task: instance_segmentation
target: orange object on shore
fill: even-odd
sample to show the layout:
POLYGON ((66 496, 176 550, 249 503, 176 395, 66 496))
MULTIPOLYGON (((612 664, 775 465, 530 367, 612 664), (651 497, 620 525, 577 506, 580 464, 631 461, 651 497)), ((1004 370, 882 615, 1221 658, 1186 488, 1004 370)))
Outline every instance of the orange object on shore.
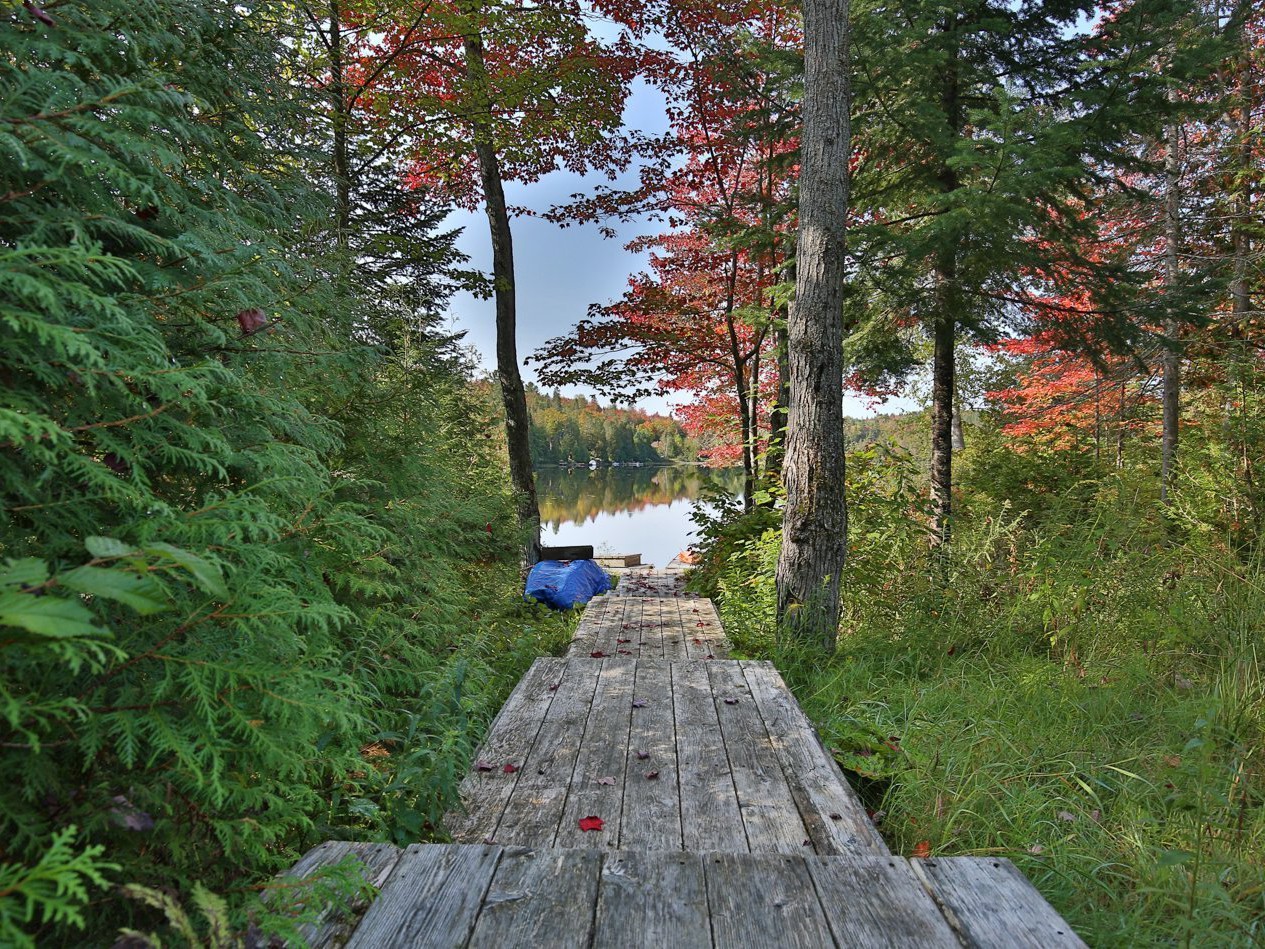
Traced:
POLYGON ((701 559, 700 555, 691 549, 687 549, 680 552, 677 557, 680 562, 693 565, 699 563, 701 559))

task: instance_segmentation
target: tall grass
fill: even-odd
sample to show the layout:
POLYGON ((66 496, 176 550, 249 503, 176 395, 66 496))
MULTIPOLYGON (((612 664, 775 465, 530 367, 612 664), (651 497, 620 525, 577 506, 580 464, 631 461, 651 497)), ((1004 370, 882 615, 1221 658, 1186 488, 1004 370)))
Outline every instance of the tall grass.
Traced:
POLYGON ((742 653, 773 658, 872 810, 886 839, 896 851, 1010 856, 1091 945, 1252 945, 1265 941, 1265 695, 1259 641, 1265 622, 1265 573, 1260 562, 1163 513, 1127 474, 1074 484, 1034 518, 978 494, 957 524, 953 553, 935 556, 926 549, 921 504, 905 467, 891 459, 863 458, 854 466, 852 547, 839 649, 827 662, 776 640, 773 623, 776 529, 733 543, 711 575, 727 631, 742 653))

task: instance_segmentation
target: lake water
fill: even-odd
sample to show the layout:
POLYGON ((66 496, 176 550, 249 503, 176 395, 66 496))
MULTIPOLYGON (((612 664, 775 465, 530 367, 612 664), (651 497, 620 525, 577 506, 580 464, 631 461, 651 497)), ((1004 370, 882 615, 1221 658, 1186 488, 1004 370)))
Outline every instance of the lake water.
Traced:
POLYGON ((732 496, 741 491, 741 472, 736 470, 714 470, 692 466, 640 467, 623 466, 596 468, 543 468, 536 471, 538 499, 542 518, 542 542, 547 545, 592 544, 598 553, 641 553, 643 563, 662 567, 694 541, 694 525, 688 514, 705 493, 705 487, 713 483, 732 496))

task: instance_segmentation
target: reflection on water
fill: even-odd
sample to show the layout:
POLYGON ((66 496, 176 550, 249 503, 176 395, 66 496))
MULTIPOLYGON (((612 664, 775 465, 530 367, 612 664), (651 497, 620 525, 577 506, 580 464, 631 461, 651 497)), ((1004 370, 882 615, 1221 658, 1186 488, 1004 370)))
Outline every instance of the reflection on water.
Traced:
POLYGON ((536 471, 537 488, 546 544, 591 544, 602 553, 642 553, 643 561, 661 567, 692 542, 693 523, 688 519, 693 502, 699 499, 708 483, 716 484, 732 496, 741 490, 741 471, 731 469, 713 470, 690 466, 626 467, 592 468, 543 468, 536 471))

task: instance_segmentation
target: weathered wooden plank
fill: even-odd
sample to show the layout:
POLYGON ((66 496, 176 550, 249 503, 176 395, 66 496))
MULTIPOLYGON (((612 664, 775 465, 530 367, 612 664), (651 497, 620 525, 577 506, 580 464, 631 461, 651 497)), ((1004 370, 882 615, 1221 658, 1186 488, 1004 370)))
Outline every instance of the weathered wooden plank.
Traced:
POLYGON ((610 654, 618 658, 635 658, 649 654, 655 655, 655 646, 654 642, 646 643, 643 617, 645 600, 641 598, 625 598, 622 620, 615 632, 610 654), (627 643, 619 643, 622 638, 627 643))
POLYGON ((703 598, 683 598, 679 602, 686 633, 687 654, 690 659, 723 658, 728 655, 729 646, 719 617, 711 600, 703 598))
POLYGON ((488 846, 422 844, 409 846, 346 945, 351 949, 389 949, 393 947, 430 947, 445 949, 464 945, 469 938, 500 857, 501 848, 488 846))
POLYGON ((648 568, 643 570, 632 569, 621 577, 619 592, 621 596, 642 596, 668 598, 679 596, 682 591, 684 581, 683 572, 648 568))
POLYGON ((523 748, 526 755, 516 783, 505 807, 493 838, 497 843, 547 847, 554 839, 572 779, 576 759, 593 699, 601 663, 585 659, 567 660, 552 702, 532 744, 523 748))
POLYGON ((966 945, 982 949, 1010 947, 1083 947, 1085 943, 1010 861, 1002 858, 954 857, 911 861, 913 871, 922 881, 958 935, 966 945))
POLYGON ((621 554, 597 556, 595 559, 600 566, 607 567, 623 568, 641 566, 641 553, 630 553, 628 554, 621 554))
POLYGON ((618 624, 618 618, 622 613, 624 601, 619 597, 606 596, 592 600, 586 608, 580 625, 586 628, 586 635, 582 643, 576 644, 570 655, 577 657, 586 657, 596 651, 605 651, 607 646, 605 640, 609 639, 609 627, 613 622, 618 624))
POLYGON ((664 630, 661 614, 662 599, 655 597, 643 597, 638 599, 641 606, 640 622, 640 640, 642 644, 642 655, 651 658, 662 658, 664 654, 664 630))
POLYGON ((575 656, 586 655, 596 649, 595 643, 598 629, 610 604, 614 597, 607 595, 595 597, 586 605, 580 620, 577 626, 568 650, 568 655, 575 656))
POLYGON ((706 668, 712 663, 683 662, 671 664, 678 769, 681 798, 681 815, 684 849, 695 852, 709 850, 746 851, 750 850, 726 753, 706 668))
POLYGON ((682 850, 681 804, 676 753, 676 731, 673 705, 671 667, 665 660, 640 659, 635 670, 634 700, 646 703, 643 707, 633 709, 629 734, 619 846, 624 849, 653 850, 682 850))
POLYGON ((598 882, 601 871, 601 853, 590 850, 551 850, 509 847, 503 853, 468 945, 489 949, 548 946, 552 949, 579 949, 590 945, 593 933, 593 907, 597 899, 598 882))
POLYGON ((662 598, 658 600, 664 648, 663 654, 665 658, 679 660, 687 658, 687 641, 691 634, 680 611, 680 600, 675 598, 670 599, 662 598))
POLYGON ((792 946, 813 949, 834 945, 830 929, 802 855, 753 854, 708 854, 703 859, 714 945, 749 949, 785 949, 792 946))
POLYGON ((602 868, 593 945, 597 949, 624 949, 628 947, 670 947, 674 949, 704 949, 712 945, 702 858, 699 854, 628 852, 607 853, 602 868))
POLYGON ((528 751, 533 745, 556 695, 554 687, 563 679, 566 660, 555 658, 542 658, 536 660, 518 684, 494 720, 482 745, 475 756, 475 764, 460 786, 465 813, 453 812, 446 816, 445 823, 454 841, 476 843, 493 838, 502 813, 523 770, 506 775, 502 767, 507 764, 521 766, 528 751), (480 771, 476 765, 481 761, 492 766, 491 770, 480 771))
MULTIPOLYGON (((361 877, 374 888, 380 888, 402 855, 401 849, 388 844, 339 841, 327 841, 308 851, 296 864, 283 874, 280 882, 285 888, 279 887, 271 899, 279 906, 300 910, 304 889, 296 884, 321 870, 338 864, 351 855, 359 860, 361 877)), ((301 937, 311 949, 319 949, 342 945, 368 905, 368 900, 359 900, 348 906, 324 905, 313 922, 300 926, 301 937)))
POLYGON ((804 853, 811 841, 788 781, 772 745, 766 726, 752 695, 739 662, 726 660, 702 664, 709 674, 724 743, 750 848, 754 852, 804 853))
POLYGON ((819 854, 888 854, 889 850, 839 768, 822 744, 814 728, 771 663, 749 661, 741 663, 744 676, 770 736, 772 750, 788 780, 808 833, 819 854))
POLYGON ((616 660, 603 660, 562 815, 553 844, 559 847, 595 848, 613 848, 618 845, 623 804, 624 783, 631 715, 636 711, 632 709, 636 663, 616 660), (601 817, 604 827, 600 830, 582 831, 579 826, 580 820, 589 816, 601 817))
POLYGON ((895 949, 914 946, 931 949, 949 949, 960 945, 954 933, 903 858, 862 856, 828 857, 809 855, 804 858, 835 940, 841 946, 888 947, 895 949))

